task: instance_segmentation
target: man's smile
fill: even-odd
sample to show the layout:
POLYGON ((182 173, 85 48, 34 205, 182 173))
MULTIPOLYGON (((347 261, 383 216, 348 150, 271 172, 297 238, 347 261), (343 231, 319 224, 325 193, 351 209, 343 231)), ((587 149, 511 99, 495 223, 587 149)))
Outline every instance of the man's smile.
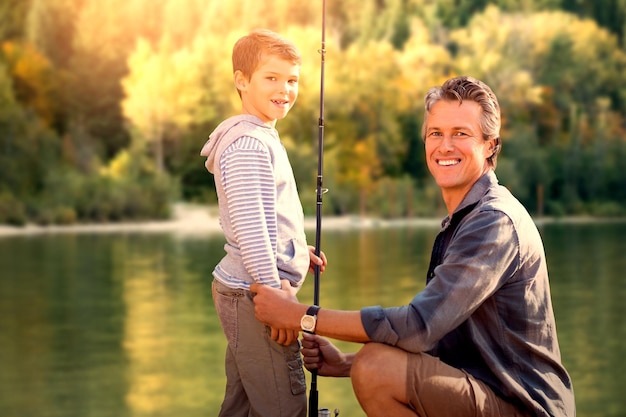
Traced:
POLYGON ((441 166, 450 166, 455 165, 460 163, 462 161, 458 158, 453 158, 455 159, 440 159, 436 160, 437 164, 441 166))

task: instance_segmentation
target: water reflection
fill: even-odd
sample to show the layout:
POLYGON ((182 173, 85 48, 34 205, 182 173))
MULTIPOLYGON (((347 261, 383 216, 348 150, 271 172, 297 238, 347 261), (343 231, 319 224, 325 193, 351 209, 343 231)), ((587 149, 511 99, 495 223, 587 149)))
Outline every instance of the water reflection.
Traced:
POLYGON ((626 416, 626 401, 623 394, 623 386, 625 382, 626 326, 624 325, 626 288, 624 273, 626 269, 626 259, 623 254, 626 249, 625 224, 585 224, 572 227, 561 225, 553 225, 544 232, 550 271, 552 290, 562 354, 569 368, 574 383, 579 416, 626 416))
POLYGON ((222 350, 222 345, 216 342, 219 338, 219 329, 213 313, 211 300, 207 285, 210 269, 200 272, 188 267, 189 255, 186 250, 187 243, 192 246, 198 242, 191 241, 184 244, 177 239, 152 239, 138 242, 120 244, 116 259, 120 262, 117 275, 122 283, 125 315, 122 347, 127 358, 126 378, 128 386, 125 401, 133 417, 150 416, 200 415, 202 410, 210 410, 220 398, 224 381, 216 375, 222 374, 215 367, 216 351, 222 350))
MULTIPOLYGON (((59 235, 0 238, 0 417, 74 417, 217 416, 225 382, 223 375, 224 340, 210 297, 210 272, 223 253, 221 237, 185 237, 172 234, 59 235)), ((626 288, 623 276, 626 223, 582 225, 545 225, 541 230, 545 240, 563 358, 574 379, 579 416, 626 416, 626 399, 620 390, 626 380, 624 365, 626 327, 623 323, 626 288)), ((321 242, 332 263, 322 277, 321 304, 331 308, 353 309, 372 304, 388 306, 406 303, 422 287, 437 227, 326 231, 321 242)), ((321 406, 340 408, 342 417, 362 416, 347 379, 318 378, 321 406)), ((307 280, 299 299, 311 303, 313 279, 307 280)), ((356 346, 339 344, 352 351, 356 346)))

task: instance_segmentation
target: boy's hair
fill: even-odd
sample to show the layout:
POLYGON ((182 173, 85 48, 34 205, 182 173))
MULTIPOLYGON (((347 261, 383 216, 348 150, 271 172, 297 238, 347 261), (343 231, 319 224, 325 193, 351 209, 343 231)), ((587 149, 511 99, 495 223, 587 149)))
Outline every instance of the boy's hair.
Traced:
POLYGON ((274 56, 291 62, 297 65, 301 65, 302 60, 300 52, 292 42, 278 34, 272 31, 264 29, 258 29, 252 31, 247 35, 239 39, 234 45, 232 55, 233 73, 239 70, 248 80, 262 61, 265 56, 274 56))
POLYGON ((421 136, 425 139, 427 121, 428 115, 433 106, 440 100, 453 101, 457 101, 461 103, 465 100, 473 101, 479 104, 482 110, 480 124, 484 140, 496 139, 496 143, 493 154, 488 159, 489 165, 495 169, 497 162, 497 158, 498 154, 501 150, 501 141, 500 137, 501 119, 500 107, 497 98, 489 86, 477 79, 467 76, 461 76, 447 80, 441 87, 434 87, 430 89, 424 99, 425 109, 424 122, 421 136))

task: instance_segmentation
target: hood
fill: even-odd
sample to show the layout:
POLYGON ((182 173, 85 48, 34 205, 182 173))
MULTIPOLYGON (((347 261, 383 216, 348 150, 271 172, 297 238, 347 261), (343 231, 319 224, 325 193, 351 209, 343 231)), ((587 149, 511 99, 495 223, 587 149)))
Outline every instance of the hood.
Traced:
POLYGON ((210 134, 209 138, 201 150, 200 155, 208 158, 205 165, 208 170, 213 173, 213 166, 218 152, 218 148, 223 150, 242 135, 227 135, 228 132, 234 127, 241 124, 251 124, 257 127, 272 129, 266 125, 256 116, 246 114, 231 117, 225 120, 216 127, 214 131, 210 134))

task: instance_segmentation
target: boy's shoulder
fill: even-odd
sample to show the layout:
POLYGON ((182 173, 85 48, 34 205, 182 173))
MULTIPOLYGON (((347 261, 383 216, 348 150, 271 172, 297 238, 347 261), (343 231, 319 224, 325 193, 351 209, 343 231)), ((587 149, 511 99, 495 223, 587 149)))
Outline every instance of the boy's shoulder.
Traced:
POLYGON ((201 156, 208 156, 214 153, 220 154, 231 144, 240 138, 245 137, 251 137, 259 140, 267 145, 269 137, 277 138, 277 132, 272 128, 264 124, 258 117, 248 114, 243 114, 230 117, 221 122, 210 135, 201 152, 201 156))
POLYGON ((257 139, 265 143, 269 140, 278 138, 278 134, 275 129, 264 124, 258 117, 247 114, 240 115, 231 117, 222 122, 213 132, 210 136, 210 139, 215 139, 221 142, 226 141, 231 142, 243 137, 249 137, 257 139))
POLYGON ((233 130, 240 131, 247 131, 245 130, 255 131, 261 129, 261 130, 273 130, 265 125, 258 117, 248 114, 239 114, 241 115, 232 116, 226 119, 219 124, 211 134, 210 137, 221 137, 233 130))

